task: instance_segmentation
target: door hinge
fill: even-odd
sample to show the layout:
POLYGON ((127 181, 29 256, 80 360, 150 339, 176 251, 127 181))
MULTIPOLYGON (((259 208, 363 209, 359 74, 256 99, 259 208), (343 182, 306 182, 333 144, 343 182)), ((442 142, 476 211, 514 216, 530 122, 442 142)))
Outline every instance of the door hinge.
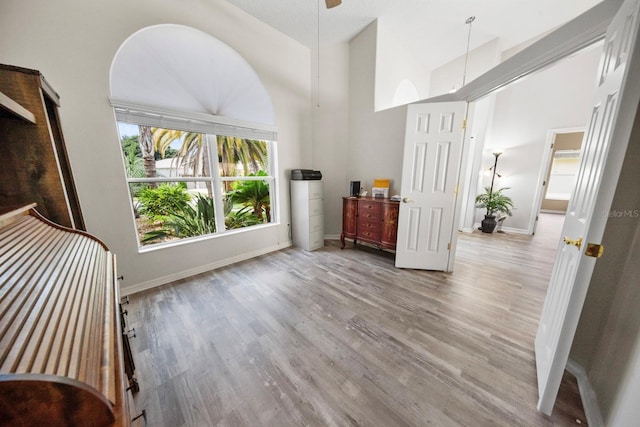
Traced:
POLYGON ((585 255, 588 256, 592 257, 599 258, 601 257, 604 251, 604 247, 602 244, 598 244, 588 243, 585 251, 585 255))
POLYGON ((463 119, 462 122, 462 129, 466 129, 467 125, 467 119, 463 119))
POLYGON ((459 189, 459 187, 457 183, 454 187, 454 194, 456 194, 457 196, 459 189))
POLYGON ((451 249, 451 243, 448 243, 447 250, 450 251, 451 249))

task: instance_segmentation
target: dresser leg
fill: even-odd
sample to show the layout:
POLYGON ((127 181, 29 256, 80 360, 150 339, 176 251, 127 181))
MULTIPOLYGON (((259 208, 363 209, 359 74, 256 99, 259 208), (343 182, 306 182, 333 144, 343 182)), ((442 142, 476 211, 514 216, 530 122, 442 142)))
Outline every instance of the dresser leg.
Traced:
POLYGON ((344 249, 345 245, 345 237, 344 233, 341 233, 340 238, 341 245, 341 249, 344 249))

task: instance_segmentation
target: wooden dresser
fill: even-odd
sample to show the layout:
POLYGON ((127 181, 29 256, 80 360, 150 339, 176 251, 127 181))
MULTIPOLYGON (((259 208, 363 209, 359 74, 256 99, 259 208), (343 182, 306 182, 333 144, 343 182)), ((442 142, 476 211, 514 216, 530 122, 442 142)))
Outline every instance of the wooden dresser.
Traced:
POLYGON ((370 243, 380 248, 390 249, 395 250, 397 237, 397 223, 399 207, 399 202, 392 201, 388 199, 364 197, 343 197, 343 226, 340 239, 342 248, 345 248, 345 238, 353 239, 355 245, 359 241, 370 243))
POLYGON ((115 257, 101 241, 85 232, 60 226, 45 219, 29 205, 0 215, 0 425, 35 426, 130 426, 133 418, 131 388, 134 392, 139 388, 133 376, 134 364, 128 346, 128 336, 123 327, 125 313, 120 306, 116 273, 115 257))

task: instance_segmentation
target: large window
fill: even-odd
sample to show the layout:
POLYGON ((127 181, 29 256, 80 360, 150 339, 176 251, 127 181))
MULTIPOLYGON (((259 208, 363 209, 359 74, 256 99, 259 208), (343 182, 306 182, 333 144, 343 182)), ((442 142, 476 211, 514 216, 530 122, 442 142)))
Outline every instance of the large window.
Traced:
POLYGON ((237 132, 199 132, 156 127, 131 121, 118 120, 118 126, 130 197, 135 218, 139 245, 144 246, 200 236, 227 233, 234 230, 263 225, 275 221, 274 204, 275 195, 274 142, 262 139, 253 139, 237 136, 237 132))
POLYGON ((554 150, 548 184, 545 198, 555 200, 569 200, 576 183, 579 164, 579 160, 580 150, 554 150))
POLYGON ((277 222, 276 148, 277 134, 274 109, 269 95, 256 72, 244 58, 230 46, 203 31, 176 24, 159 24, 140 29, 130 36, 118 49, 111 66, 110 79, 110 100, 118 126, 130 197, 140 246, 154 245, 244 231, 277 222))

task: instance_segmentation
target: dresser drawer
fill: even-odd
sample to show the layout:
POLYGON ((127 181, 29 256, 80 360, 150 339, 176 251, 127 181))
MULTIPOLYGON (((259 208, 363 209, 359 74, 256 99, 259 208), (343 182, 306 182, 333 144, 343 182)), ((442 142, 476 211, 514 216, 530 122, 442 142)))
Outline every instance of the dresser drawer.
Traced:
POLYGON ((358 210, 360 215, 367 214, 377 214, 378 218, 381 214, 382 206, 379 202, 360 201, 358 204, 358 210))
POLYGON ((380 229, 382 225, 381 219, 379 218, 359 218, 358 221, 358 231, 365 230, 371 230, 380 229))
POLYGON ((353 239, 354 245, 359 241, 375 245, 380 248, 391 249, 395 250, 396 246, 398 215, 399 203, 384 199, 365 197, 343 197, 343 221, 342 232, 340 237, 341 243, 341 248, 345 248, 345 238, 353 239))
POLYGON ((375 242, 379 242, 381 234, 379 229, 365 229, 363 230, 358 230, 358 238, 364 240, 369 240, 375 242))
POLYGON ((367 201, 360 201, 358 204, 358 222, 370 220, 373 221, 380 221, 382 218, 382 206, 380 203, 367 201))

